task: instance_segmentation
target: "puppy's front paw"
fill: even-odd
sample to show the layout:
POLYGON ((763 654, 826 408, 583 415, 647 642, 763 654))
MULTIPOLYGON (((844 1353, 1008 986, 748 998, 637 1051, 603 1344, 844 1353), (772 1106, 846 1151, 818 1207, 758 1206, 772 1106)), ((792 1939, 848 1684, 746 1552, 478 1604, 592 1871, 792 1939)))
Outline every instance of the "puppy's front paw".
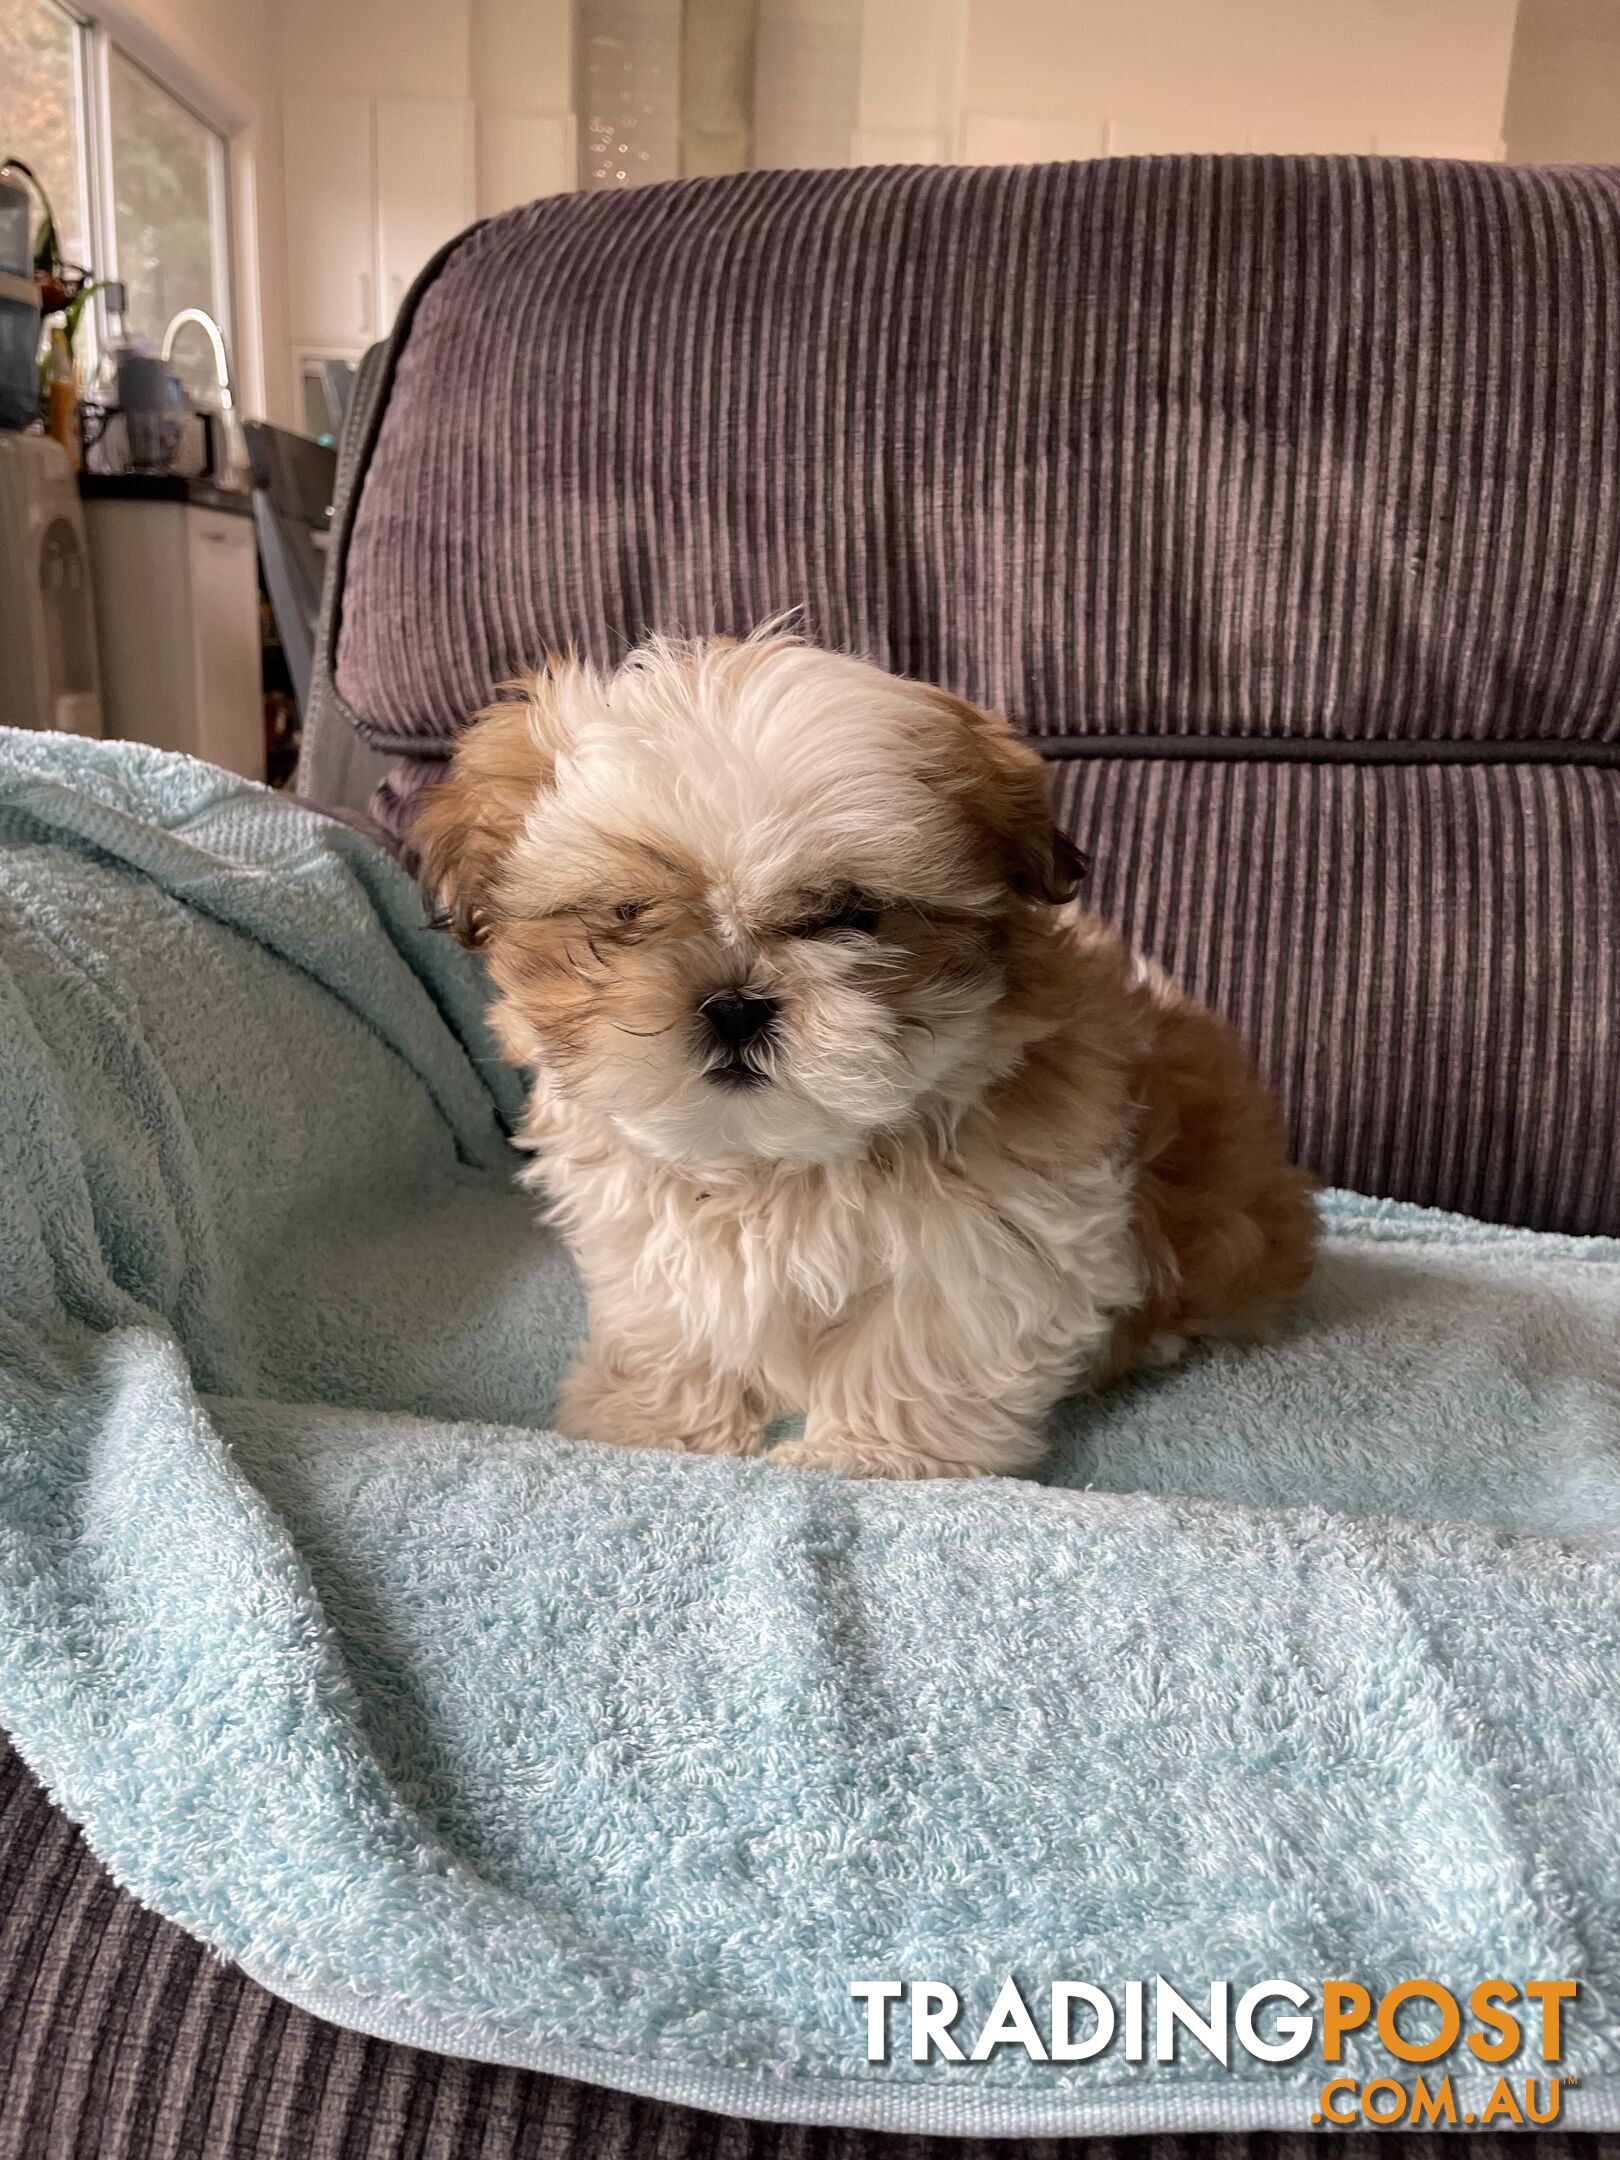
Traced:
POLYGON ((745 1457, 757 1456, 762 1450, 762 1436, 757 1426, 747 1427, 715 1427, 679 1434, 665 1444, 677 1451, 698 1454, 727 1454, 745 1457))
POLYGON ((1149 1336, 1141 1354, 1141 1362, 1144 1366, 1166 1369, 1180 1362, 1189 1347, 1186 1335, 1160 1329, 1149 1336))
POLYGON ((761 1439, 757 1429, 728 1426, 707 1427, 685 1431, 662 1429, 637 1429, 596 1416, 587 1423, 583 1418, 570 1419, 564 1414, 558 1417, 559 1430, 573 1438, 584 1438, 614 1446, 696 1454, 750 1456, 760 1453, 761 1439))
POLYGON ((664 1452, 749 1456, 760 1452, 760 1444, 756 1435, 726 1432, 679 1433, 632 1431, 595 1425, 588 1432, 560 1421, 558 1428, 571 1438, 587 1438, 606 1445, 664 1452))
POLYGON ((838 1473, 850 1477, 902 1480, 972 1477, 983 1474, 980 1468, 927 1455, 894 1442, 831 1431, 781 1443, 771 1452, 770 1461, 786 1467, 838 1473))
POLYGON ((759 1453, 762 1441, 760 1409, 740 1386, 725 1381, 679 1386, 680 1374, 647 1374, 586 1354, 566 1378, 557 1410, 557 1426, 566 1436, 618 1446, 703 1454, 753 1455, 759 1453))

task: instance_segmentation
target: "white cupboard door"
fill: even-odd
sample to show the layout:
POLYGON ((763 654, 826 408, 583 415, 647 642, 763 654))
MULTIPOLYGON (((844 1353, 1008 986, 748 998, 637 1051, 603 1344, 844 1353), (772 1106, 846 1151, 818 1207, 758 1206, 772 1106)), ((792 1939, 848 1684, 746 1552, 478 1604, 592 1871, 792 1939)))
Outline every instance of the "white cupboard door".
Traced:
POLYGON ((361 94, 289 92, 282 98, 289 298, 292 335, 298 343, 364 346, 380 335, 384 324, 376 290, 373 101, 361 94))
POLYGON ((265 740, 261 671, 262 667, 255 530, 252 518, 191 506, 186 513, 194 654, 194 754, 236 773, 262 781, 265 776, 265 740))
POLYGON ((469 100, 379 99, 376 108, 376 156, 381 333, 390 326, 415 276, 440 246, 464 228, 475 215, 474 108, 469 100))

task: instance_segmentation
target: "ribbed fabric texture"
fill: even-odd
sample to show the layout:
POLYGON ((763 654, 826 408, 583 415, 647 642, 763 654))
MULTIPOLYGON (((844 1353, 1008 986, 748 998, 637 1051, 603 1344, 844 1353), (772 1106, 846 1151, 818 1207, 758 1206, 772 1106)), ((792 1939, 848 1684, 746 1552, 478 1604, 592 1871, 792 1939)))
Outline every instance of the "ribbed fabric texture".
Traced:
POLYGON ((777 609, 800 608, 810 634, 994 704, 1031 732, 1599 742, 1620 740, 1620 171, 1511 168, 1435 160, 1174 158, 1004 169, 895 168, 785 173, 546 200, 479 227, 449 258, 416 307, 354 521, 337 647, 337 688, 368 729, 401 742, 445 737, 511 668, 564 641, 609 660, 645 629, 743 630, 777 609))
POLYGON ((1232 1018, 1288 1107, 1297 1155, 1344 1185, 1505 1221, 1594 1233, 1620 1230, 1620 773, 1574 766, 1491 764, 1345 766, 1110 758, 1072 761, 1053 772, 1058 818, 1092 860, 1087 899, 1194 994, 1232 1018))
POLYGON ((645 629, 736 630, 795 606, 809 633, 1000 707, 1050 748, 1177 747, 1187 760, 1076 757, 1053 772, 1061 817, 1094 856, 1093 901, 1245 1032, 1285 1099, 1301 1157, 1331 1182, 1544 1228, 1620 1230, 1620 971, 1615 908, 1620 836, 1620 170, 1390 160, 1161 158, 1038 168, 777 174, 539 203, 484 225, 450 253, 402 333, 372 455, 358 461, 344 580, 332 597, 328 665, 350 722, 406 755, 372 803, 396 841, 457 725, 511 669, 566 641, 607 662, 645 629), (1199 741, 1259 755, 1205 762, 1199 741))
MULTIPOLYGON (((1287 1107, 1296 1155, 1334 1184, 1501 1221, 1585 1233, 1620 1233, 1620 772, 1577 765, 1483 763, 1367 765, 1097 757, 1056 764, 1050 777, 1057 818, 1091 861, 1085 899, 1192 993, 1233 1020, 1287 1107)), ((438 765, 402 760, 375 797, 374 809, 399 837, 438 765)))
MULTIPOLYGON (((1321 2144, 1309 2135, 1015 2141, 896 2136, 730 2120, 555 2078, 447 2058, 369 2039, 291 2008, 118 1890, 2 1739, 0 1743, 0 2160, 564 2160, 1009 2160, 1320 2160, 1321 2144)), ((1339 2137, 1332 2148, 1353 2160, 1438 2160, 1442 2138, 1388 2134, 1339 2137)), ((1543 2131, 1534 2138, 1537 2160, 1577 2160, 1604 2141, 1543 2131)), ((1526 2141, 1485 2136, 1468 2140, 1467 2152, 1503 2160, 1526 2141)))

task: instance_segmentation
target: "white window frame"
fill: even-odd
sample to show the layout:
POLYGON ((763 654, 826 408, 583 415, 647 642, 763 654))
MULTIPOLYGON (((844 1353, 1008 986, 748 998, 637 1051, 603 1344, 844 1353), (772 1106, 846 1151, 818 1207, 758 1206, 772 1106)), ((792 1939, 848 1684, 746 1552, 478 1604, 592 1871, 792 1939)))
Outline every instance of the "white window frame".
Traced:
MULTIPOLYGON (((209 209, 214 277, 209 310, 223 331, 234 374, 239 366, 234 332, 229 117, 212 110, 177 77, 178 72, 137 21, 110 10, 92 16, 62 0, 41 0, 69 21, 75 32, 76 129, 81 196, 87 211, 91 265, 97 280, 119 280, 115 200, 112 175, 110 61, 115 49, 123 60, 146 75, 206 130, 209 137, 209 209)), ((95 294, 89 314, 84 361, 92 372, 101 353, 124 334, 123 318, 108 306, 106 293, 95 294)))

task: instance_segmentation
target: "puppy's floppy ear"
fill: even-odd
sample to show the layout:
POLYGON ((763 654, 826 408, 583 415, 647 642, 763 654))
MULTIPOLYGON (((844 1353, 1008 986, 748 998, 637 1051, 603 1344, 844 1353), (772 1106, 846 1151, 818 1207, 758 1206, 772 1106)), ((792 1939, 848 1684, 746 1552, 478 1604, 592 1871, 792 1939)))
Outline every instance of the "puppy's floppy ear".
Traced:
POLYGON ((488 935, 495 882, 537 793, 552 785, 564 734, 557 693, 557 677, 570 663, 552 663, 544 674, 526 674, 503 686, 500 699, 476 714, 457 740, 446 776, 428 791, 408 836, 422 882, 435 900, 439 922, 470 948, 482 944, 488 935))
POLYGON ((950 770, 945 785, 978 825, 1009 888, 1020 898, 1055 905, 1074 898, 1087 867, 1083 854, 1055 827, 1048 798, 1043 760, 1016 737, 1004 719, 944 692, 937 692, 937 707, 945 724, 950 770))

